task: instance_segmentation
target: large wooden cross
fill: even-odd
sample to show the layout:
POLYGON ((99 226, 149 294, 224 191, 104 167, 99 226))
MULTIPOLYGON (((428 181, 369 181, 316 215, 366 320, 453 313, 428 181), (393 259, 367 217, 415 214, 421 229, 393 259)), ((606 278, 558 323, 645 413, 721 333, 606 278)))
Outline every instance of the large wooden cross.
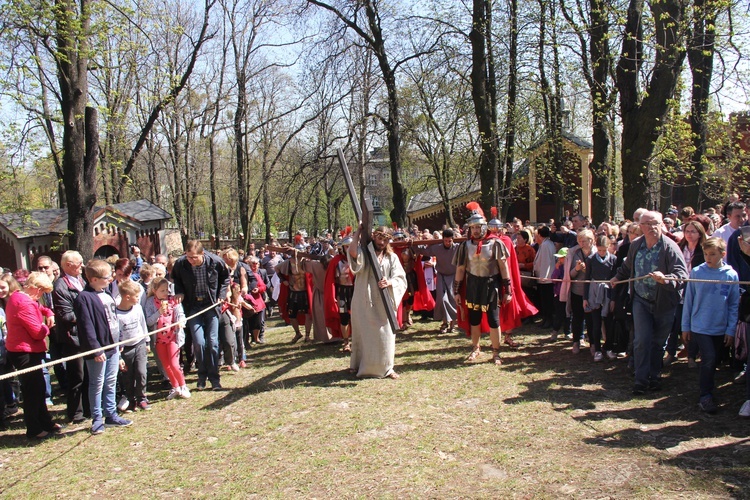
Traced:
MULTIPOLYGON (((362 227, 359 237, 360 247, 364 253, 369 265, 373 270, 377 282, 384 278, 371 238, 373 215, 373 208, 370 198, 365 198, 364 203, 360 204, 352 180, 342 149, 338 148, 337 153, 352 204, 358 221, 361 221, 362 227)), ((378 288, 388 319, 394 335, 399 328, 396 314, 396 306, 393 302, 391 295, 384 289, 378 288)))

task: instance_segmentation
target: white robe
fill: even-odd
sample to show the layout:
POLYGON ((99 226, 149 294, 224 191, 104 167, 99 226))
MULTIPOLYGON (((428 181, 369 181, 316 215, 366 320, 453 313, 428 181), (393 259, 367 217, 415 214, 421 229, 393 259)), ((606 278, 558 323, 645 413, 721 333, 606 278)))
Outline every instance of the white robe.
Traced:
MULTIPOLYGON (((374 377, 381 378, 389 376, 393 371, 395 352, 395 335, 390 326, 374 273, 367 262, 361 248, 357 248, 357 258, 353 259, 351 255, 347 254, 352 273, 356 276, 353 295, 351 316, 352 334, 350 369, 355 370, 358 377, 374 377)), ((384 290, 391 295, 394 304, 399 304, 406 290, 406 277, 398 255, 386 253, 380 264, 383 277, 391 281, 392 285, 384 290)))

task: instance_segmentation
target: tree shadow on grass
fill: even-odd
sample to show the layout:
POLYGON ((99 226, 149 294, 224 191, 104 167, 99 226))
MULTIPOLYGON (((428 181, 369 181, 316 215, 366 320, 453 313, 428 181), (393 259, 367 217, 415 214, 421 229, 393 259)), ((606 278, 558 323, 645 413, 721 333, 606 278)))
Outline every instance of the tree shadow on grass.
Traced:
POLYGON ((311 352, 299 352, 286 356, 282 359, 277 359, 272 363, 267 363, 263 366, 278 366, 274 370, 245 386, 227 391, 221 398, 203 407, 204 410, 218 410, 235 403, 244 398, 258 393, 281 389, 291 389, 299 386, 340 387, 355 384, 345 380, 348 376, 347 369, 309 374, 287 378, 282 378, 287 374, 313 360, 323 358, 331 357, 311 349, 311 352))
MULTIPOLYGON (((245 386, 226 391, 222 397, 215 401, 206 405, 201 409, 210 410, 221 409, 254 394, 282 389, 292 389, 298 387, 353 387, 361 380, 344 368, 285 378, 286 375, 308 363, 317 360, 326 360, 331 358, 332 353, 326 344, 308 344, 301 348, 289 345, 263 351, 263 357, 253 358, 265 367, 276 366, 276 369, 245 386)), ((417 351, 409 351, 404 358, 431 356, 439 355, 441 360, 433 361, 399 363, 399 356, 397 356, 395 369, 398 373, 414 371, 437 370, 450 370, 466 366, 463 362, 467 348, 458 346, 449 346, 441 348, 417 351)), ((349 361, 342 358, 347 367, 349 361)))
POLYGON ((582 443, 616 449, 634 449, 649 447, 674 455, 665 461, 692 474, 698 473, 731 485, 729 492, 742 497, 750 496, 750 461, 747 457, 750 446, 750 425, 737 417, 738 408, 745 399, 745 387, 732 384, 733 372, 724 364, 716 373, 716 395, 720 402, 720 412, 715 415, 708 415, 698 410, 698 370, 688 368, 686 363, 677 363, 663 370, 662 390, 637 397, 632 396, 633 378, 626 364, 622 360, 594 363, 587 350, 575 356, 570 351, 570 342, 551 344, 538 340, 525 345, 515 354, 503 358, 506 363, 503 369, 523 374, 528 377, 518 395, 504 400, 509 404, 530 401, 550 403, 555 411, 570 412, 570 418, 596 430, 597 422, 631 422, 623 428, 582 439, 582 443), (711 441, 708 445, 697 440, 711 441))

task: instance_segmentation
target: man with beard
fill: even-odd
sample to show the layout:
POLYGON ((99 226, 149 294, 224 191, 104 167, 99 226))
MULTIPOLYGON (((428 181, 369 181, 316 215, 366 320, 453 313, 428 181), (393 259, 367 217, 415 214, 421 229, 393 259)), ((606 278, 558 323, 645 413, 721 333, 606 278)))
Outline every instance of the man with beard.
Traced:
POLYGON ((378 281, 369 261, 365 257, 365 250, 360 245, 360 237, 362 230, 361 223, 358 231, 354 234, 348 252, 348 258, 351 271, 356 277, 352 302, 352 335, 350 371, 359 377, 400 378, 394 370, 395 346, 395 335, 388 320, 384 304, 380 297, 379 289, 390 295, 394 305, 400 303, 406 288, 405 273, 398 258, 389 246, 390 235, 387 227, 381 226, 372 233, 372 240, 378 264, 382 273, 382 279, 378 281))

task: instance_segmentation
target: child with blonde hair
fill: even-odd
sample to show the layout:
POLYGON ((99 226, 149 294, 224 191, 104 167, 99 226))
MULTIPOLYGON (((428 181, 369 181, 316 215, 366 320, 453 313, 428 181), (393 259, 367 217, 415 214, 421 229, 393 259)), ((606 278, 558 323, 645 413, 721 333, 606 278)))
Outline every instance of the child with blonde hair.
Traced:
POLYGON ((243 336, 243 308, 244 300, 242 296, 241 285, 237 282, 233 282, 230 286, 230 291, 228 295, 227 309, 224 310, 230 317, 235 334, 237 358, 234 362, 238 363, 239 368, 246 368, 246 348, 243 336))
POLYGON ((172 388, 166 399, 172 399, 176 397, 188 398, 192 395, 186 385, 184 375, 179 365, 179 356, 180 348, 185 342, 184 327, 186 319, 182 307, 169 292, 169 281, 162 277, 152 279, 145 308, 146 321, 150 331, 160 330, 156 333, 155 342, 155 350, 172 388), (170 325, 175 325, 170 328, 163 330, 163 328, 170 325))

